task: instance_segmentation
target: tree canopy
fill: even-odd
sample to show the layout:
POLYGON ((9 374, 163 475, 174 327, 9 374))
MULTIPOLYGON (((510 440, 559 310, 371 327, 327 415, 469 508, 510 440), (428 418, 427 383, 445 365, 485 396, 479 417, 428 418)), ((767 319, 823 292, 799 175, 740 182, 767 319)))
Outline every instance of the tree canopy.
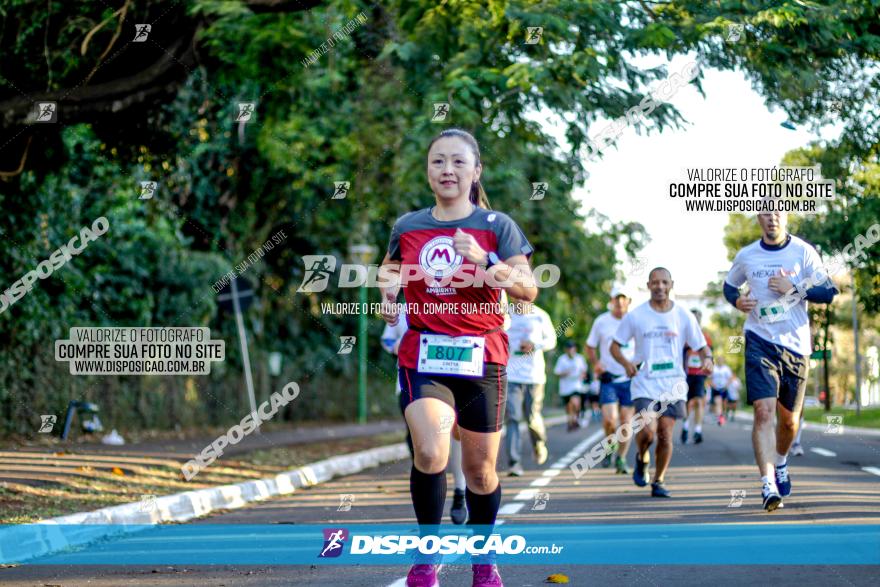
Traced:
MULTIPOLYGON (((288 373, 325 379, 352 373, 352 364, 333 361, 337 336, 354 331, 354 317, 322 315, 319 302, 355 299, 349 289, 309 295, 295 293, 303 275, 302 255, 320 253, 346 257, 349 245, 363 240, 383 251, 395 217, 431 202, 424 162, 428 142, 442 127, 457 126, 473 131, 481 145, 485 185, 493 206, 511 214, 536 246, 535 263, 554 263, 563 268, 561 284, 538 300, 560 322, 570 318, 576 325, 568 334, 582 334, 603 303, 614 274, 616 245, 633 255, 648 238, 639 224, 615 224, 589 211, 581 213, 571 191, 588 180, 581 155, 599 120, 622 117, 670 73, 665 66, 643 67, 645 55, 689 55, 706 67, 743 70, 770 104, 784 108, 795 121, 819 124, 834 112, 845 128, 841 144, 866 158, 876 151, 878 21, 875 2, 712 2, 464 0, 369 3, 353 1, 219 0, 84 2, 6 0, 0 9, 0 105, 0 181, 2 269, 8 286, 83 226, 104 215, 112 222, 109 234, 0 316, 0 346, 27 366, 25 376, 12 366, 1 376, 9 416, 45 373, 61 373, 51 359, 51 341, 69 327, 92 324, 159 325, 208 324, 231 332, 230 321, 217 311, 211 284, 280 229, 288 239, 245 275, 256 283, 258 302, 247 315, 258 349, 284 351, 288 373), (56 124, 34 121, 36 102, 58 102, 56 124), (538 121, 550 113, 562 120, 565 142, 560 145, 538 121), (235 122, 240 103, 254 103, 254 117, 247 123, 235 122), (154 199, 138 199, 141 181, 157 181, 154 199), (532 182, 547 182, 547 197, 530 200, 532 182), (346 199, 332 199, 336 180, 351 183, 346 199), (448 117, 433 121, 436 103, 448 103, 448 117), (151 25, 146 39, 136 39, 138 23, 151 25), (730 27, 743 26, 740 41, 730 41, 730 27)), ((632 125, 647 133, 681 125, 685 115, 666 102, 632 125)), ((105 382, 67 377, 51 402, 107 389, 105 382)), ((381 389, 391 389, 390 360, 371 348, 371 366, 381 389)), ((235 369, 205 385, 221 401, 214 385, 237 386, 235 369)), ((312 399, 316 415, 326 408, 319 398, 312 399)))

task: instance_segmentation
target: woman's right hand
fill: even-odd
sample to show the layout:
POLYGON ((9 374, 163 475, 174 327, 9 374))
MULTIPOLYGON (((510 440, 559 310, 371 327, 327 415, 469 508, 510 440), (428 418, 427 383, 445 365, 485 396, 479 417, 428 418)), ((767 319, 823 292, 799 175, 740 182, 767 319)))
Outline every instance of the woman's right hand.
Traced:
POLYGON ((399 319, 399 308, 396 302, 396 295, 390 291, 386 291, 384 294, 384 300, 381 309, 381 315, 388 325, 392 326, 396 325, 399 319))

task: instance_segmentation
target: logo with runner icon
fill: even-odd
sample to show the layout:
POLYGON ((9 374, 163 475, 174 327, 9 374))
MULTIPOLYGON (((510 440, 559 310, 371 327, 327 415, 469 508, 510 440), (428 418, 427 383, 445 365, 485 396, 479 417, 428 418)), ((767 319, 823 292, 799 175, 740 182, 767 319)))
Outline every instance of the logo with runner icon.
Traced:
POLYGON ((352 494, 341 494, 340 497, 340 504, 337 511, 350 511, 355 500, 355 496, 352 494))
POLYGON ((324 539, 323 547, 318 558, 333 558, 338 557, 342 554, 344 543, 350 535, 346 529, 327 529, 323 529, 324 539))
POLYGON ((546 492, 539 492, 534 495, 534 502, 531 511, 540 511, 545 510, 550 499, 550 494, 546 492))
POLYGON ((450 415, 442 415, 440 418, 440 424, 438 432, 440 434, 450 433, 455 420, 454 416, 450 415))
POLYGON ((340 336, 340 347, 337 354, 350 354, 354 348, 357 338, 349 335, 350 336, 340 336))
POLYGON ((41 423, 39 428, 38 433, 51 433, 57 421, 57 415, 40 415, 41 423))
POLYGON ((731 498, 727 508, 738 508, 742 506, 743 502, 747 495, 747 491, 743 489, 730 489, 731 498))
POLYGON ((314 293, 324 291, 329 283, 329 279, 336 267, 336 257, 329 255, 303 255, 303 261, 305 270, 302 283, 297 290, 298 293, 314 293))
POLYGON ((728 336, 728 346, 727 353, 740 353, 743 351, 745 342, 743 336, 728 336))
POLYGON ((826 415, 826 428, 823 434, 830 434, 843 435, 843 415, 826 415))

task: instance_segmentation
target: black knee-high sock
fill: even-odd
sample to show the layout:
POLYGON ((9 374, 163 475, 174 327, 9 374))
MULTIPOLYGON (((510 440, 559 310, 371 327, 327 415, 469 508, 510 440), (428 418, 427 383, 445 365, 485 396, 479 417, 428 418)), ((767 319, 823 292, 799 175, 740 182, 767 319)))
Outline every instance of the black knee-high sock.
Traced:
POLYGON ((485 495, 480 495, 473 493, 468 487, 466 490, 466 500, 468 511, 468 525, 481 525, 494 526, 501 501, 501 486, 499 481, 498 485, 493 492, 485 495))
POLYGON ((413 464, 411 471, 410 486, 412 501, 417 520, 420 526, 439 525, 442 519, 445 503, 447 488, 446 470, 433 474, 420 472, 413 464))

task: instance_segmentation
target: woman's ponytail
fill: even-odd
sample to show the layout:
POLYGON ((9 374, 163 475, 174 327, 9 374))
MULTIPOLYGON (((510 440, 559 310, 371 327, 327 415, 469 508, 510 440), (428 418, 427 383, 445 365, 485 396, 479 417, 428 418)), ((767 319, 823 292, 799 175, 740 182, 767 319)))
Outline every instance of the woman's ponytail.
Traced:
POLYGON ((472 204, 484 209, 492 209, 486 193, 480 181, 478 180, 472 184, 470 192, 470 200, 472 204))

